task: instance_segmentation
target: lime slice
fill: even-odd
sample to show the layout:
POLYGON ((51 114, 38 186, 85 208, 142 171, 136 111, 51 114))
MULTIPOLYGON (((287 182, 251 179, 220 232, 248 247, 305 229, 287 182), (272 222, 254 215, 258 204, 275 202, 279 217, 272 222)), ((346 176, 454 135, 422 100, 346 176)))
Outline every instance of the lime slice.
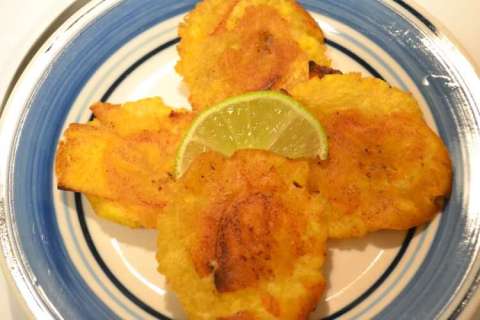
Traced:
POLYGON ((321 125, 314 116, 299 103, 287 95, 272 91, 258 91, 230 98, 204 111, 195 119, 180 146, 177 153, 175 173, 176 177, 180 177, 199 154, 212 150, 230 157, 236 150, 245 149, 258 149, 271 151, 291 159, 302 158, 315 158, 326 159, 328 154, 328 147, 326 135, 321 125))

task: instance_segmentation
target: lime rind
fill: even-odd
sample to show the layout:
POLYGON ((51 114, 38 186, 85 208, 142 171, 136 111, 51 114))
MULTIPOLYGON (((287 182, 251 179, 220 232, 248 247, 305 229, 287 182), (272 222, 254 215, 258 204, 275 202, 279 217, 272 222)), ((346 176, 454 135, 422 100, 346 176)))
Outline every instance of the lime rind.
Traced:
POLYGON ((175 176, 180 177, 199 153, 211 150, 230 156, 237 150, 250 148, 268 150, 290 158, 317 157, 323 160, 328 157, 328 146, 326 134, 322 126, 311 112, 305 108, 298 102, 289 96, 276 91, 258 91, 230 98, 202 112, 193 122, 178 149, 175 165, 175 176), (309 137, 297 134, 306 131, 301 128, 305 126, 311 128, 309 137), (259 105, 255 100, 262 100, 262 109, 251 108, 251 102, 255 106, 259 105), (307 141, 316 141, 316 146, 307 145, 307 141), (265 112, 265 110, 272 110, 272 112, 265 112), (297 142, 303 140, 303 144, 297 142), (255 132, 254 138, 251 133, 255 132))

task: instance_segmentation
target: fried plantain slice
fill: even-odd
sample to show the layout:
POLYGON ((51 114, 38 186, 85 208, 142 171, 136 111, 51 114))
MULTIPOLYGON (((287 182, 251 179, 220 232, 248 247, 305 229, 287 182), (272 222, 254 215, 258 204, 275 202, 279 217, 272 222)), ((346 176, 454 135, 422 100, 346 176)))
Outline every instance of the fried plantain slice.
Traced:
POLYGON ((183 111, 175 111, 165 106, 160 98, 151 98, 120 105, 101 103, 96 104, 91 107, 96 119, 88 124, 72 124, 67 130, 57 152, 56 171, 59 188, 85 193, 96 213, 115 222, 124 224, 131 227, 143 227, 154 228, 156 224, 156 216, 165 205, 166 199, 163 190, 165 186, 173 181, 172 175, 174 164, 176 149, 184 132, 191 121, 193 115, 183 111))
POLYGON ((200 155, 177 184, 174 198, 165 209, 165 214, 158 217, 157 257, 160 271, 166 276, 169 285, 178 296, 190 319, 305 319, 315 307, 324 289, 325 281, 321 270, 324 263, 327 229, 322 217, 328 205, 319 195, 311 195, 306 188, 310 166, 307 161, 292 161, 265 151, 245 150, 237 152, 230 158, 211 152, 200 155))
POLYGON ((299 82, 307 80, 309 75, 309 62, 312 61, 323 66, 330 66, 330 60, 326 57, 323 33, 311 16, 294 0, 204 0, 189 14, 179 28, 181 41, 178 47, 180 59, 176 67, 178 73, 182 75, 190 91, 190 101, 194 110, 200 110, 213 105, 229 97, 251 91, 266 89, 287 89, 299 82))
POLYGON ((335 238, 359 237, 369 232, 384 229, 405 230, 429 221, 442 209, 451 188, 452 170, 447 149, 440 138, 428 127, 415 99, 409 94, 391 87, 384 81, 372 78, 362 78, 358 73, 344 75, 326 75, 321 79, 315 77, 310 80, 295 87, 290 93, 299 101, 314 112, 325 128, 329 141, 329 160, 312 162, 310 181, 310 188, 328 199, 334 209, 329 212, 329 236, 335 238))

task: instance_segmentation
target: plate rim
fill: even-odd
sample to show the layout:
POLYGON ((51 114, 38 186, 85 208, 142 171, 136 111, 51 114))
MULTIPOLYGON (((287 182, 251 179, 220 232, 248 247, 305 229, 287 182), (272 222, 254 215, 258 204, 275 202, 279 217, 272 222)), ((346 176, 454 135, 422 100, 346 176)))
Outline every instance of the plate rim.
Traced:
MULTIPOLYGON (((418 15, 422 16, 426 21, 432 25, 435 29, 434 33, 440 39, 444 40, 447 44, 451 44, 455 55, 463 61, 457 61, 463 64, 463 70, 468 71, 469 84, 472 85, 471 91, 472 97, 480 108, 480 64, 477 64, 468 51, 461 43, 459 39, 439 19, 435 17, 423 6, 416 0, 394 0, 395 4, 401 6, 423 23, 422 19, 418 19, 418 15)), ((475 269, 475 265, 480 263, 480 255, 477 255, 476 259, 472 260, 469 272, 464 276, 464 282, 468 276, 472 276, 469 287, 461 300, 455 307, 450 316, 456 315, 461 319, 474 319, 474 316, 480 316, 480 269, 473 275, 469 274, 475 269)), ((480 110, 476 110, 479 116, 480 110)))
POLYGON ((12 150, 12 145, 18 145, 17 137, 15 137, 16 128, 21 125, 28 110, 27 105, 34 91, 35 86, 41 79, 44 72, 62 51, 64 46, 68 44, 78 32, 82 30, 85 26, 99 18, 104 13, 124 0, 92 0, 81 7, 56 28, 54 32, 49 36, 33 55, 14 85, 8 96, 4 97, 5 103, 0 110, 0 146, 8 151, 0 154, 0 244, 1 248, 0 261, 0 270, 4 275, 9 291, 19 303, 26 316, 32 319, 40 316, 44 319, 52 319, 63 318, 56 311, 56 307, 50 304, 49 298, 43 299, 37 291, 33 289, 31 280, 33 273, 29 266, 22 265, 21 261, 26 261, 25 254, 18 249, 19 241, 14 229, 15 221, 11 221, 8 211, 7 194, 13 190, 5 184, 13 164, 7 163, 16 150, 12 150), (22 106, 20 110, 14 110, 16 103, 22 106))

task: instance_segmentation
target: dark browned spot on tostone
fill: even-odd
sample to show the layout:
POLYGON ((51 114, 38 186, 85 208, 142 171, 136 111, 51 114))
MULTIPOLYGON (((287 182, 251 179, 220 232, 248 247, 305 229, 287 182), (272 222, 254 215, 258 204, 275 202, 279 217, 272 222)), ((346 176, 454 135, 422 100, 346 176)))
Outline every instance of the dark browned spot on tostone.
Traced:
POLYGON ((309 77, 312 78, 316 76, 321 79, 322 78, 326 75, 331 74, 341 74, 343 73, 339 70, 324 66, 321 66, 317 64, 313 61, 309 61, 309 77))

